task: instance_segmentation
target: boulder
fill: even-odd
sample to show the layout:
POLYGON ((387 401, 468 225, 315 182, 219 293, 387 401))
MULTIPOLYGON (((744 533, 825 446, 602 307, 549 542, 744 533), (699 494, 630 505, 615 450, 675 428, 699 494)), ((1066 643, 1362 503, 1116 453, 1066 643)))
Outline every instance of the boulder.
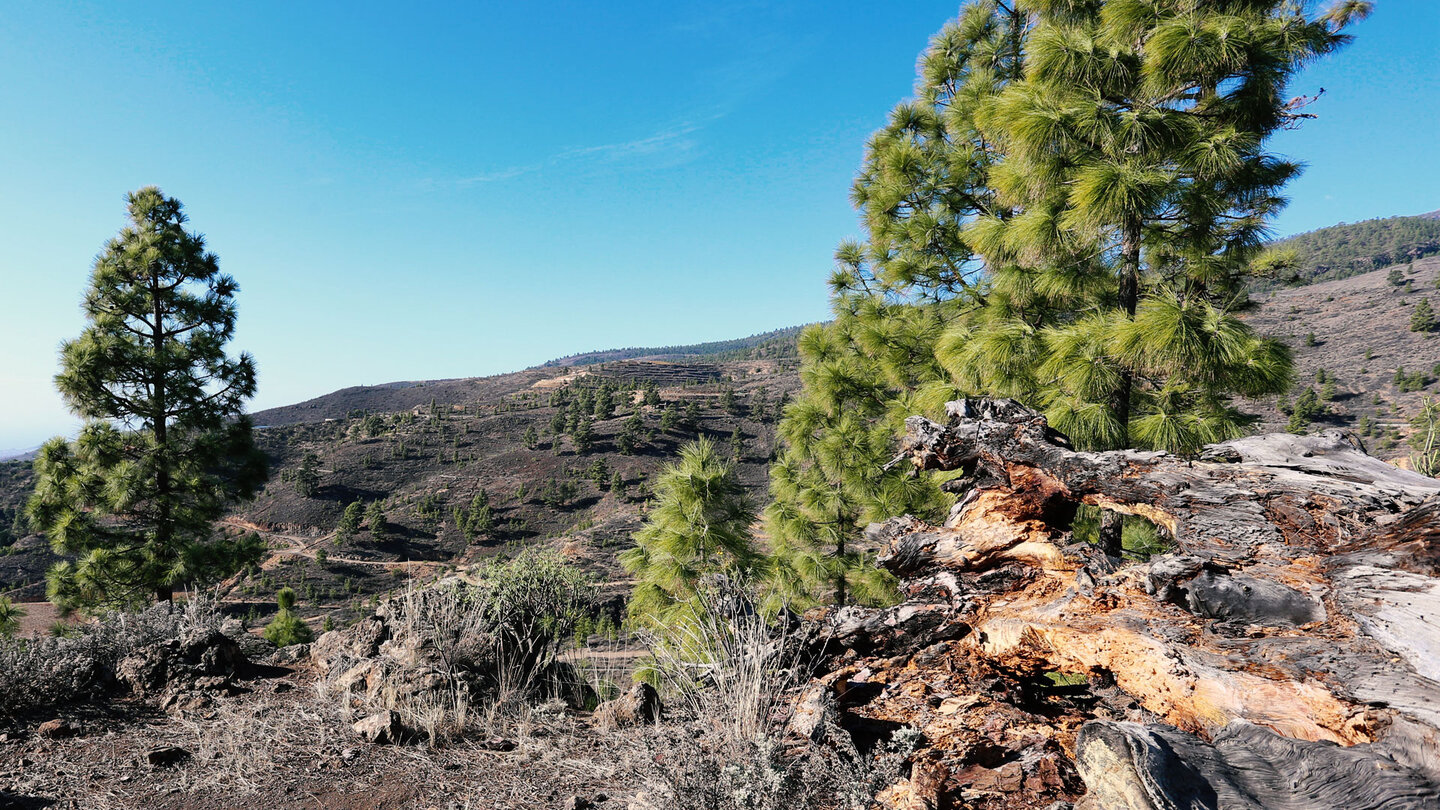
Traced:
POLYGON ((258 661, 266 658, 276 652, 276 646, 261 636, 248 632, 244 622, 238 619, 230 618, 221 624, 220 632, 235 641, 248 660, 258 661))
POLYGON ((352 727, 356 734, 366 741, 373 744, 394 744, 406 741, 411 735, 396 712, 387 710, 370 715, 354 723, 352 727))
MULTIPOLYGON (((116 668, 116 677, 138 696, 147 697, 194 688, 201 679, 220 676, 222 681, 238 674, 248 665, 248 659, 234 640, 217 630, 192 630, 177 638, 140 648, 119 662, 116 668)), ((203 684, 213 685, 220 682, 208 680, 203 684)))
POLYGON ((298 643, 272 650, 262 661, 266 664, 271 666, 286 667, 297 665, 311 657, 311 645, 306 643, 298 643))
POLYGON ((827 684, 815 680, 804 691, 796 701, 785 727, 785 735, 790 738, 805 742, 816 743, 823 739, 827 728, 834 725, 836 721, 836 703, 832 688, 827 684))
POLYGON ((358 660, 372 658, 378 655, 381 646, 391 638, 390 626, 384 616, 378 613, 342 630, 328 631, 311 643, 309 651, 322 675, 328 675, 334 668, 347 668, 358 660))
POLYGON ((35 732, 37 736, 48 739, 60 739, 75 736, 79 733, 79 729, 66 720, 57 718, 44 722, 37 727, 35 732))
POLYGON ((614 729, 658 722, 662 713, 662 708, 658 693, 650 684, 639 681, 626 694, 600 705, 594 713, 594 722, 601 728, 614 729))
POLYGON ((1083 727, 1077 737, 1076 763, 1089 791, 1079 806, 1088 810, 1163 807, 1224 808, 1228 810, 1286 810, 1383 807, 1389 810, 1417 810, 1440 807, 1440 789, 1422 774, 1395 761, 1380 748, 1367 744, 1344 747, 1331 743, 1296 740, 1244 721, 1232 722, 1210 742, 1172 728, 1131 723, 1094 721, 1083 727))

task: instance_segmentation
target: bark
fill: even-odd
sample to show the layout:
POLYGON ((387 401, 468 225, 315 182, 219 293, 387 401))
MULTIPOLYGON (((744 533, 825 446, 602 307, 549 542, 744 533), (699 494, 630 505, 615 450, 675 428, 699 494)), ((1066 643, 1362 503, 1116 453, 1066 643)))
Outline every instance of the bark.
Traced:
MULTIPOLYGON (((1210 446, 1194 461, 1149 451, 1077 452, 1037 414, 1009 400, 952 402, 946 427, 918 417, 909 420, 903 455, 921 469, 966 471, 952 485, 959 501, 942 527, 903 517, 870 527, 868 535, 885 549, 879 563, 901 577, 905 603, 883 611, 844 609, 820 616, 849 653, 833 659, 821 681, 842 694, 865 683, 868 700, 845 710, 868 718, 921 728, 927 786, 945 769, 941 806, 1043 807, 1048 800, 1078 800, 1089 807, 1437 807, 1440 799, 1440 482, 1369 458, 1334 431, 1314 436, 1266 435, 1210 446), (1072 538, 1068 526, 1081 503, 1152 520, 1170 536, 1174 548, 1149 560, 1118 560, 1072 538)), ((891 795, 903 807, 905 783, 891 795)))

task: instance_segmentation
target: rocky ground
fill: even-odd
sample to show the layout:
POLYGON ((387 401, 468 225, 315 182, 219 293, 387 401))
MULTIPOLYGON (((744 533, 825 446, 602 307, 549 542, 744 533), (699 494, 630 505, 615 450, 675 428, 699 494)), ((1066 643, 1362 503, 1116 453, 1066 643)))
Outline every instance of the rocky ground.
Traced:
POLYGON ((170 808, 192 810, 264 810, 291 806, 375 810, 414 808, 474 809, 624 807, 608 797, 632 797, 644 784, 637 776, 646 747, 639 731, 596 730, 587 717, 558 712, 530 711, 525 717, 495 721, 494 734, 437 748, 368 744, 352 733, 335 706, 317 697, 313 674, 303 669, 245 683, 246 693, 216 699, 213 708, 176 718, 137 702, 123 702, 104 712, 74 712, 64 719, 64 730, 9 732, 0 743, 0 808, 170 808))
MULTIPOLYGON (((211 808, 229 810, 289 807, 362 808, 620 808, 609 797, 632 798, 643 789, 649 726, 635 727, 655 718, 655 709, 616 713, 626 700, 601 705, 599 714, 555 699, 493 704, 467 715, 463 732, 427 739, 391 711, 366 714, 362 694, 335 687, 336 667, 351 653, 369 625, 326 635, 313 644, 276 649, 229 619, 215 629, 214 620, 187 621, 158 641, 136 645, 113 663, 78 667, 84 686, 75 697, 0 716, 0 808, 211 808)), ((371 697, 437 694, 445 687, 416 667, 380 670, 370 666, 371 697)), ((396 627, 381 634, 396 643, 385 649, 415 651, 421 643, 396 627)), ((51 658, 86 656, 91 646, 53 646, 51 658)), ((10 690, 45 682, 9 674, 0 678, 10 690)), ((130 622, 140 628, 159 620, 166 628, 174 623, 145 614, 130 622)), ((396 662, 371 645, 372 662, 396 662)), ((126 645, 123 627, 108 643, 126 645)), ((194 605, 186 613, 213 616, 194 605)), ((3 702, 4 709, 14 709, 12 693, 3 702)))

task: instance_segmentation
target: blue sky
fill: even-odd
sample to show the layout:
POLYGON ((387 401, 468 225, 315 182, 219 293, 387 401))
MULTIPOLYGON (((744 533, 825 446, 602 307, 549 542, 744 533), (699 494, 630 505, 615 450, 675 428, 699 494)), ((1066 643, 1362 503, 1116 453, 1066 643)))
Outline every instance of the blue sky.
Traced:
MULTIPOLYGON (((51 386, 59 343, 81 331, 78 306, 95 252, 124 224, 123 193, 150 183, 179 198, 242 289, 236 346, 256 355, 262 379, 255 409, 297 401, 349 385, 500 373, 580 350, 729 338, 826 317, 825 280, 836 241, 861 234, 846 194, 866 137, 911 87, 916 56, 959 3, 927 2, 318 3, 8 2, 0 7, 0 306, 0 450, 26 448, 74 426, 51 386)), ((1277 138, 1277 150, 1310 164, 1276 230, 1282 235, 1343 221, 1440 209, 1440 8, 1427 0, 1380 0, 1350 49, 1308 71, 1292 88, 1297 93, 1327 88, 1313 123, 1277 138)))

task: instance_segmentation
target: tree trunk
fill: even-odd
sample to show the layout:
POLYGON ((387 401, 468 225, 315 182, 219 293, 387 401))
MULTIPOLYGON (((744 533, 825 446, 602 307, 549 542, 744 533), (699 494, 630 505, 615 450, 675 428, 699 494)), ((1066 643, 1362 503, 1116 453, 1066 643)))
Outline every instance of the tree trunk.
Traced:
MULTIPOLYGON (((174 540, 173 536, 170 465, 168 442, 167 390, 162 361, 164 345, 164 315, 158 270, 151 266, 151 289, 154 321, 152 335, 152 366, 155 370, 152 382, 152 399, 154 410, 151 417, 157 457, 156 470, 156 521, 155 544, 159 553, 169 558, 174 540)), ((155 595, 158 602, 172 602, 173 588, 169 585, 156 585, 155 595)))
MULTIPOLYGON (((1196 460, 1136 451, 1078 452, 1038 414, 1006 399, 951 402, 948 427, 915 416, 907 422, 906 456, 922 469, 966 471, 950 485, 961 498, 942 527, 904 516, 870 527, 868 535, 885 549, 879 563, 902 578, 903 604, 879 612, 843 607, 816 616, 830 631, 832 656, 820 681, 842 708, 844 728, 914 726, 923 732, 927 780, 954 807, 992 793, 1006 798, 994 808, 1082 799, 1080 807, 1440 807, 1440 564, 1440 482, 1369 458, 1333 431, 1316 436, 1266 435, 1212 445, 1196 460), (1071 537, 1068 528, 1079 503, 1146 518, 1168 533, 1173 548, 1146 561, 1122 565, 1071 537)), ((904 807, 909 784, 896 785, 893 805, 904 807)))
MULTIPOLYGON (((1133 319, 1138 306, 1140 271, 1140 236, 1141 224, 1137 219, 1124 223, 1121 250, 1121 272, 1118 297, 1120 305, 1128 318, 1133 319)), ((1131 401, 1133 394, 1133 373, 1127 368, 1122 368, 1113 406, 1120 433, 1120 448, 1131 446, 1130 427, 1131 401)), ((1099 544, 1108 556, 1120 556, 1123 544, 1123 523, 1119 515, 1107 512, 1103 517, 1099 529, 1099 544)))

